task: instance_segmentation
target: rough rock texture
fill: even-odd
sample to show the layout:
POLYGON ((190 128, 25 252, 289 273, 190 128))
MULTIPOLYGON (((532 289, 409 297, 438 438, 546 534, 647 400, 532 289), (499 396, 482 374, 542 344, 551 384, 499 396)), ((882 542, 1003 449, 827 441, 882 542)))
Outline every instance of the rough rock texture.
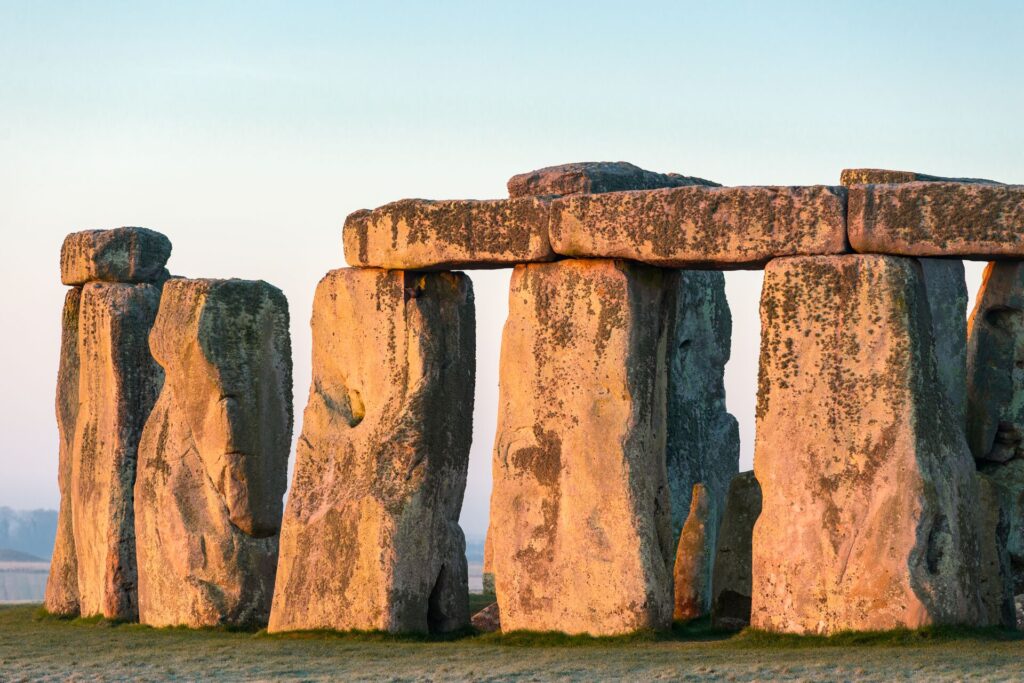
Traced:
POLYGON ((749 625, 751 609, 752 571, 752 539, 753 529, 761 511, 762 499, 760 487, 753 472, 749 471, 736 475, 729 485, 725 508, 719 533, 712 579, 713 596, 712 605, 712 625, 719 628, 739 630, 749 625))
MULTIPOLYGON (((737 420, 725 410, 724 368, 730 357, 732 321, 725 293, 725 281, 723 273, 710 271, 678 271, 676 296, 668 346, 667 433, 666 460, 668 483, 670 487, 674 546, 690 511, 692 487, 699 483, 706 488, 709 506, 707 528, 703 538, 706 546, 700 555, 705 564, 701 571, 710 577, 714 558, 717 535, 729 483, 738 470, 740 444, 737 420)), ((704 615, 710 608, 710 591, 704 591, 699 613, 704 615)))
POLYGON ((532 630, 608 635, 646 628, 669 628, 673 614, 671 561, 674 555, 665 469, 664 352, 670 297, 666 272, 628 262, 568 260, 551 264, 518 266, 512 274, 509 317, 504 328, 500 365, 499 414, 493 461, 491 525, 495 579, 503 631, 532 630))
POLYGON ((65 285, 81 285, 91 281, 123 282, 127 283, 160 282, 167 278, 165 266, 171 252, 171 244, 167 237, 149 229, 137 227, 123 227, 109 230, 89 230, 69 234, 65 239, 61 251, 61 279, 65 285))
POLYGON ((998 486, 986 474, 976 473, 979 489, 979 527, 978 531, 979 559, 981 569, 978 585, 985 615, 985 623, 1012 628, 1016 628, 1016 611, 1014 601, 1014 582, 1008 546, 1010 523, 1007 510, 1002 503, 998 486))
POLYGON ((483 593, 490 595, 495 594, 495 587, 493 549, 493 537, 489 529, 485 539, 484 556, 482 570, 482 575, 483 593))
POLYGON ((707 488, 702 484, 695 484, 692 490, 690 510, 680 536, 674 566, 674 620, 690 620, 706 614, 709 608, 711 588, 711 561, 707 556, 715 550, 707 541, 716 521, 707 488))
POLYGON ((890 184, 920 181, 972 183, 1001 184, 995 181, 969 178, 951 178, 935 176, 916 172, 880 169, 844 169, 841 173, 841 185, 848 186, 863 184, 890 184))
POLYGON ((882 253, 915 256, 952 256, 984 260, 1001 257, 1024 257, 1024 186, 945 182, 913 182, 904 184, 858 185, 849 188, 848 219, 849 242, 855 251, 866 253, 882 253))
POLYGON ((979 460, 1003 462, 1024 456, 1024 263, 1012 261, 990 263, 985 271, 981 288, 969 321, 968 368, 968 440, 974 457, 979 460))
POLYGON ((82 616, 102 615, 106 618, 132 620, 137 617, 137 584, 133 498, 138 444, 144 424, 162 386, 163 372, 150 355, 148 336, 158 309, 160 290, 155 286, 94 282, 83 287, 80 307, 78 345, 80 354, 79 405, 71 454, 71 486, 72 520, 77 561, 80 610, 82 616))
POLYGON ((463 274, 344 269, 331 272, 318 285, 313 312, 313 376, 281 538, 280 561, 269 630, 334 629, 377 629, 395 632, 446 632, 469 626, 468 577, 464 535, 458 525, 468 466, 475 377, 475 314, 471 281, 463 274))
POLYGON ((962 429, 966 429, 967 393, 967 310, 968 295, 963 262, 955 259, 935 259, 921 258, 920 263, 929 306, 937 364, 938 378, 949 400, 953 417, 962 429))
POLYGON ((473 615, 471 621, 473 628, 482 633, 489 633, 501 630, 500 610, 497 602, 495 602, 473 615))
POLYGON ((356 211, 347 217, 344 228, 344 250, 347 263, 352 266, 394 269, 436 269, 505 267, 524 262, 549 261, 555 259, 547 236, 551 201, 529 197, 515 199, 489 200, 439 200, 405 199, 371 210, 356 211))
POLYGON ((663 267, 758 268, 774 257, 807 254, 836 254, 846 252, 845 188, 816 186, 808 187, 689 187, 592 195, 573 195, 553 201, 550 229, 551 245, 557 254, 578 257, 627 258, 663 267))
POLYGON ((914 261, 889 256, 851 256, 778 259, 767 266, 761 302, 762 333, 754 471, 763 491, 763 506, 753 537, 752 626, 766 630, 805 633, 920 627, 932 623, 985 624, 978 588, 978 486, 966 444, 952 417, 938 380, 928 307, 920 266, 914 261))
POLYGON ((507 183, 510 197, 539 196, 557 196, 584 193, 599 193, 699 185, 717 187, 721 184, 700 178, 679 175, 674 173, 664 174, 645 170, 627 162, 581 162, 547 167, 514 176, 507 183))
POLYGON ((980 461, 982 471, 994 486, 999 496, 1000 507, 1004 515, 1007 527, 1006 548, 1010 565, 1010 582, 1014 596, 1024 594, 1024 459, 1015 459, 1003 464, 980 461))
POLYGON ((140 622, 155 626, 266 625, 272 599, 292 425, 292 385, 288 306, 283 292, 262 281, 174 279, 165 285, 159 312, 149 340, 153 356, 165 371, 165 383, 141 437, 135 496, 140 622))
POLYGON ((59 440, 59 458, 58 481, 61 499, 58 515, 57 532, 48 575, 44 604, 45 609, 52 614, 71 616, 79 614, 77 574, 77 565, 72 518, 72 450, 79 400, 79 370, 78 329, 81 295, 81 288, 72 288, 66 294, 62 317, 62 333, 56 395, 56 412, 59 440))

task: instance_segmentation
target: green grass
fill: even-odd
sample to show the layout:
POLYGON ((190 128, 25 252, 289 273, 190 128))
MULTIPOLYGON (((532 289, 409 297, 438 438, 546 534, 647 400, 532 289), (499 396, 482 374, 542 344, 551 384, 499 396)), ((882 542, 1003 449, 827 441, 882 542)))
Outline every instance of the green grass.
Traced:
POLYGON ((715 631, 706 620, 677 624, 670 633, 641 633, 609 639, 546 633, 468 634, 446 639, 373 633, 310 633, 273 635, 218 629, 160 629, 93 619, 66 620, 44 614, 35 606, 0 607, 0 680, 255 680, 502 680, 843 680, 858 681, 927 680, 1018 680, 1024 678, 1024 642, 1019 634, 1004 631, 942 628, 822 637, 783 636, 747 630, 737 635, 715 631))

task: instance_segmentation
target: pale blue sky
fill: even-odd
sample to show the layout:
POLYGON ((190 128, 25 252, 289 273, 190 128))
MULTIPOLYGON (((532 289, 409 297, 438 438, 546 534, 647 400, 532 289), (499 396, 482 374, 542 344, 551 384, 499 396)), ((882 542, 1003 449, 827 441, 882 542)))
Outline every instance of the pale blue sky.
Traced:
MULTIPOLYGON (((309 314, 313 287, 326 270, 343 265, 340 231, 346 213, 403 197, 500 197, 508 175, 546 165, 579 160, 628 160, 650 169, 700 175, 728 184, 836 183, 841 167, 869 165, 1024 182, 1024 4, 1017 2, 775 2, 555 3, 17 2, 0 0, 0 234, 5 251, 0 274, 0 433, 0 505, 56 507, 56 435, 52 409, 62 295, 56 259, 64 233, 85 228, 141 225, 164 231, 175 245, 170 268, 180 275, 263 278, 285 289, 292 307, 297 415, 304 406, 309 374, 309 314)), ((507 271, 476 275, 480 341, 477 429, 463 521, 468 533, 479 536, 486 525, 498 338, 504 315, 507 271)), ((729 291, 734 313, 734 360, 728 369, 729 402, 743 425, 744 465, 749 466, 757 340, 758 274, 730 274, 729 291)))

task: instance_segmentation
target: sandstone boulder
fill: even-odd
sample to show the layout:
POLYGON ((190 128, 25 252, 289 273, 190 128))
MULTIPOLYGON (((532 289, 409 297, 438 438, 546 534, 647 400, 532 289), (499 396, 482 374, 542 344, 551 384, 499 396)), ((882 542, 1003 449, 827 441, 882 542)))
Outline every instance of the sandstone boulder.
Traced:
POLYGON ((775 257, 808 254, 837 254, 847 251, 845 223, 846 189, 833 187, 693 187, 563 197, 553 203, 550 230, 551 246, 557 254, 575 257, 625 258, 669 268, 759 268, 775 257))
POLYGON ((318 285, 313 311, 313 376, 281 538, 280 560, 269 630, 364 629, 398 632, 448 632, 469 626, 468 577, 464 536, 458 524, 468 468, 475 375, 475 314, 471 281, 457 273, 429 274, 369 269, 343 269, 330 272, 318 285))
POLYGON ((523 262, 551 261, 555 258, 548 239, 550 201, 531 197, 497 200, 432 200, 408 199, 394 202, 370 211, 362 210, 349 215, 344 225, 344 249, 347 263, 352 266, 397 269, 450 270, 454 268, 481 268, 506 267, 523 262))
POLYGON ((693 486, 690 510, 680 536, 674 566, 674 620, 681 621, 694 619, 706 613, 709 607, 711 588, 711 563, 707 556, 714 550, 706 540, 712 531, 715 519, 707 488, 702 483, 693 486))
POLYGON ((472 616, 471 623, 474 629, 480 632, 485 633, 498 632, 501 628, 500 613, 498 603, 495 602, 478 612, 472 616))
POLYGON ((292 425, 292 387, 288 305, 283 292, 262 281, 174 279, 166 283, 159 311, 149 340, 153 356, 165 371, 165 383, 141 437, 135 496, 140 622, 155 626, 266 625, 272 599, 292 425))
POLYGON ((493 460, 491 528, 496 589, 503 631, 530 630, 604 635, 670 627, 673 609, 671 564, 674 552, 665 469, 664 363, 668 309, 672 302, 664 271, 626 262, 568 260, 551 264, 523 265, 514 269, 501 350, 498 423, 493 460))
POLYGON ((680 175, 675 173, 663 174, 645 170, 627 162, 580 162, 548 167, 513 176, 507 183, 510 197, 541 196, 556 196, 585 193, 599 193, 699 185, 716 187, 720 184, 705 179, 680 175))
POLYGON ((482 575, 483 593, 489 595, 495 595, 495 587, 493 549, 493 538, 489 529, 485 541, 484 555, 482 571, 482 575))
POLYGON ((82 288, 72 288, 66 294, 62 317, 62 333, 56 393, 56 411, 59 445, 58 483, 61 497, 55 542, 50 564, 44 602, 45 609, 52 614, 67 616, 77 615, 79 611, 77 576, 77 557, 75 549, 72 516, 72 450, 79 403, 79 370, 78 329, 82 288))
POLYGON ((171 252, 171 244, 167 237, 155 231, 138 227, 124 227, 108 230, 89 230, 69 234, 64 241, 61 251, 61 279, 65 285, 82 285, 91 281, 142 283, 160 282, 167 279, 165 266, 171 252))
POLYGON ((930 175, 916 172, 880 169, 862 169, 844 169, 841 173, 841 184, 845 186, 864 184, 886 184, 903 183, 920 181, 1001 184, 994 181, 969 178, 950 178, 930 175))
POLYGON ((903 184, 859 185, 849 188, 848 228, 850 244, 855 251, 866 253, 881 253, 914 256, 952 256, 971 259, 1020 258, 1024 253, 1024 186, 950 182, 913 182, 903 184))
POLYGON ((71 452, 71 503, 81 616, 101 615, 109 619, 132 620, 137 617, 137 581, 133 499, 138 445, 142 429, 161 387, 164 373, 150 355, 148 336, 158 309, 160 290, 153 285, 92 282, 82 289, 78 330, 78 347, 80 356, 78 409, 71 452))
POLYGON ((761 302, 762 336, 754 471, 763 491, 763 507, 753 535, 752 627, 773 631, 813 633, 919 627, 936 623, 986 624, 978 590, 978 486, 966 443, 952 416, 938 380, 929 311, 919 264, 890 256, 847 256, 778 259, 767 266, 761 302))
POLYGON ((718 537, 712 580, 713 595, 712 608, 712 624, 717 628, 736 630, 744 628, 750 624, 752 581, 752 539, 753 529, 761 510, 762 498, 759 485, 752 471, 739 474, 733 478, 730 484, 718 537))
MULTIPOLYGON (((1024 594, 1024 459, 1016 458, 1004 464, 987 461, 980 461, 981 470, 995 489, 999 498, 999 504, 1007 526, 1006 537, 1006 550, 1010 567, 1009 583, 1013 594, 1017 596, 1024 594)), ((992 504, 985 509, 985 514, 991 514, 992 504)))
POLYGON ((978 585, 985 616, 984 623, 1016 629, 1016 610, 1014 602, 1014 578, 1008 546, 1010 527, 1009 512, 1001 499, 999 488, 988 475, 977 473, 979 492, 978 518, 979 522, 978 537, 980 570, 978 585))

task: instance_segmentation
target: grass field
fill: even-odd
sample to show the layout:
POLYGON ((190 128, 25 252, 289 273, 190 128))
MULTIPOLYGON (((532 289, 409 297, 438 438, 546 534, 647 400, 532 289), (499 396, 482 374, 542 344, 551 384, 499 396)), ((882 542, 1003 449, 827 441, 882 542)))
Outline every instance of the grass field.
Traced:
POLYGON ((83 620, 62 620, 43 615, 37 605, 0 607, 0 681, 37 680, 422 680, 703 680, 926 681, 959 680, 1006 681, 1024 679, 1024 640, 1008 632, 943 630, 838 636, 830 639, 781 637, 749 632, 733 635, 714 633, 703 623, 680 626, 668 635, 641 634, 617 639, 573 638, 543 634, 471 635, 449 640, 392 637, 381 634, 327 634, 273 635, 216 630, 154 629, 142 626, 83 620))

